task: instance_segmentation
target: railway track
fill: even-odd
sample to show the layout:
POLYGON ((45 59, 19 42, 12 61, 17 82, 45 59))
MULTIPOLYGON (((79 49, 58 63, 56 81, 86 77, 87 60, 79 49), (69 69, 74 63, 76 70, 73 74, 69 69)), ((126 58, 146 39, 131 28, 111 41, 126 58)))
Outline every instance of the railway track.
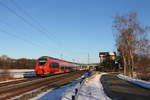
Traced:
MULTIPOLYGON (((18 84, 24 82, 35 80, 40 78, 42 77, 36 77, 32 78, 25 78, 23 79, 10 81, 6 82, 0 83, 0 87, 6 86, 9 85, 18 84)), ((58 73, 56 74, 52 74, 51 76, 62 74, 64 73, 58 73)))
POLYGON ((54 88, 65 84, 71 81, 72 81, 82 75, 85 72, 81 71, 83 72, 76 72, 61 74, 48 77, 44 78, 41 78, 33 80, 22 82, 21 82, 17 84, 5 85, 0 87, 0 100, 5 100, 15 96, 17 96, 26 92, 31 91, 37 89, 41 87, 45 88, 46 87, 50 88, 54 88))
POLYGON ((17 84, 23 82, 34 80, 39 78, 24 78, 26 79, 15 80, 7 82, 1 83, 0 82, 0 87, 6 86, 9 85, 17 84))

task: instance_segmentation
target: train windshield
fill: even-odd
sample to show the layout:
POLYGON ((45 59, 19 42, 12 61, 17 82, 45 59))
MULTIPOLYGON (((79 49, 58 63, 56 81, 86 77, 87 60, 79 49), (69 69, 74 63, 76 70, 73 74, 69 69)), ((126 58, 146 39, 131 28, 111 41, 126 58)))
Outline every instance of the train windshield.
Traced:
POLYGON ((38 65, 41 66, 46 64, 46 63, 45 59, 44 61, 39 61, 38 65))

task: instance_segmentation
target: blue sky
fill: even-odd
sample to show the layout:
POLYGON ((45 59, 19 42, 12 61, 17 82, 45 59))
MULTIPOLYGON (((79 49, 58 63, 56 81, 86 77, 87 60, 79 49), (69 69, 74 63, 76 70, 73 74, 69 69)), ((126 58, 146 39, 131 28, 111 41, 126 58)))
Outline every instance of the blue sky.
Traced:
POLYGON ((112 26, 113 22, 113 17, 117 14, 125 14, 131 11, 136 11, 138 14, 138 21, 143 25, 150 26, 150 0, 0 0, 0 55, 6 54, 7 55, 14 58, 20 58, 24 57, 29 58, 37 58, 44 55, 48 56, 52 56, 58 58, 62 58, 66 60, 87 63, 88 59, 88 54, 89 52, 90 63, 100 62, 99 61, 98 53, 101 51, 115 51, 115 40, 113 36, 113 30, 112 26), (24 9, 29 15, 26 15, 22 10, 17 8, 16 5, 24 9), (5 7, 2 6, 2 4, 6 5, 9 9, 9 10, 5 7), (29 16, 32 16, 32 20, 29 16))

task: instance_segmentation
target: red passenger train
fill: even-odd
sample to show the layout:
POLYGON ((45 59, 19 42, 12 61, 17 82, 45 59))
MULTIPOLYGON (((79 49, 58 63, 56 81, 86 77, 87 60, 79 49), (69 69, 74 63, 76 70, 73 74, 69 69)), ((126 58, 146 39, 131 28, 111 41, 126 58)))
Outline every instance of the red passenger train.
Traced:
POLYGON ((36 66, 34 70, 35 70, 36 74, 41 76, 43 75, 47 75, 56 73, 60 73, 72 71, 80 70, 80 68, 78 64, 66 61, 51 57, 45 56, 43 56, 39 58, 36 64, 36 66))

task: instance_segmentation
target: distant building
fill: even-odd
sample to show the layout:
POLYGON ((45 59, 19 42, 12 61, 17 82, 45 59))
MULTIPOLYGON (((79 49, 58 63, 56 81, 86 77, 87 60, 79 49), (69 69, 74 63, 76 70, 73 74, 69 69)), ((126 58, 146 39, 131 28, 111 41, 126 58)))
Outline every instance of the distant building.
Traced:
POLYGON ((99 52, 100 62, 101 63, 103 63, 105 61, 111 61, 109 60, 115 61, 116 57, 116 53, 114 52, 99 52))

